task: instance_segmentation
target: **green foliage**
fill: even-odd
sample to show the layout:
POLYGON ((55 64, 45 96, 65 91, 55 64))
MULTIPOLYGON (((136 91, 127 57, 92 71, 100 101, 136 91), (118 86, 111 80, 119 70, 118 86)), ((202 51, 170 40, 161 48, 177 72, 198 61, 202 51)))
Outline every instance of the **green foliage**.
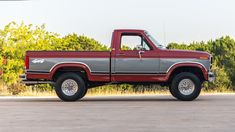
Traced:
POLYGON ((107 46, 101 44, 97 41, 93 39, 91 39, 83 35, 81 36, 79 36, 78 39, 79 43, 81 46, 82 50, 86 51, 90 51, 94 50, 97 51, 101 51, 108 50, 107 46))
POLYGON ((121 48, 121 50, 133 50, 131 48, 125 45, 122 45, 121 48))
POLYGON ((232 87, 232 83, 229 77, 229 76, 225 70, 225 68, 224 67, 220 67, 217 65, 215 64, 217 63, 213 63, 213 68, 216 74, 217 74, 216 81, 212 83, 206 83, 205 88, 207 88, 205 89, 209 91, 211 90, 219 92, 227 91, 231 91, 233 90, 232 87))
POLYGON ((235 43, 234 39, 233 39, 228 36, 224 37, 220 37, 222 38, 216 40, 212 42, 211 43, 211 51, 215 57, 215 62, 217 62, 218 67, 224 67, 224 68, 226 72, 229 76, 229 77, 232 82, 233 86, 235 86, 235 43))

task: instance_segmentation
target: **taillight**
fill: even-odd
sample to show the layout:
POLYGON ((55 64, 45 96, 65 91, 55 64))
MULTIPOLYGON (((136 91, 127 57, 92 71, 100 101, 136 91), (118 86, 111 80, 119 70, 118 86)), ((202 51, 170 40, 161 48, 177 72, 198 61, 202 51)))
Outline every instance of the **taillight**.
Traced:
POLYGON ((25 68, 28 69, 29 69, 29 56, 26 56, 25 59, 25 68))

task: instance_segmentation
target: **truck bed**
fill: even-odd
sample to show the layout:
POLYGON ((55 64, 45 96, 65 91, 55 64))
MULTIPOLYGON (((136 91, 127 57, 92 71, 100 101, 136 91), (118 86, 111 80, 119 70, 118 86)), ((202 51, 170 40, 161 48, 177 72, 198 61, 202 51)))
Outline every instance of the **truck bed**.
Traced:
POLYGON ((80 58, 84 57, 88 58, 86 57, 93 58, 91 57, 98 58, 109 58, 110 56, 110 51, 27 51, 26 53, 26 57, 27 56, 35 58, 39 57, 48 58, 64 57, 62 58, 66 57, 70 58, 71 57, 76 57, 80 58))
POLYGON ((105 74, 109 75, 110 73, 110 52, 108 51, 27 51, 26 54, 27 59, 28 57, 29 65, 27 71, 29 73, 49 73, 53 72, 54 69, 61 65, 64 65, 69 66, 69 64, 78 64, 88 68, 86 69, 92 74, 105 74))

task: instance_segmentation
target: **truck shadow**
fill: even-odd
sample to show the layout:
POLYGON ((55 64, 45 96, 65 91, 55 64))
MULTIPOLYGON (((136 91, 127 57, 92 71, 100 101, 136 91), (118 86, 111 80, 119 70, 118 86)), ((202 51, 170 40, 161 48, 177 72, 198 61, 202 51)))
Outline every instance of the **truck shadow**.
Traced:
MULTIPOLYGON (((62 102, 67 103, 92 102, 174 102, 172 101, 179 102, 186 102, 184 101, 179 101, 176 99, 170 96, 140 96, 135 97, 129 96, 122 96, 108 97, 102 96, 104 97, 84 97, 83 99, 73 102, 66 102, 62 101, 58 98, 23 98, 2 98, 1 97, 0 102, 62 102)), ((196 101, 202 101, 205 99, 201 98, 199 98, 195 100, 192 102, 196 101)), ((192 101, 185 101, 187 102, 191 102, 192 101)))
POLYGON ((158 101, 162 102, 163 101, 177 101, 176 99, 172 98, 168 97, 170 98, 162 98, 154 97, 156 98, 151 97, 151 98, 146 97, 140 98, 142 97, 100 97, 96 98, 90 97, 92 98, 85 98, 77 102, 131 102, 129 101, 134 102, 143 102, 158 101))

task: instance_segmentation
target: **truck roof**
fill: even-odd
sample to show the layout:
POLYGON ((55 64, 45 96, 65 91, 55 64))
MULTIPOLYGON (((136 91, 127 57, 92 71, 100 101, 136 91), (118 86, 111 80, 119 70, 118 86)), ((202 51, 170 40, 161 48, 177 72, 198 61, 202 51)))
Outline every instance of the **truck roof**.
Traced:
POLYGON ((133 31, 134 32, 144 32, 146 30, 136 29, 116 29, 113 31, 115 31, 128 32, 126 31, 131 32, 133 31))

